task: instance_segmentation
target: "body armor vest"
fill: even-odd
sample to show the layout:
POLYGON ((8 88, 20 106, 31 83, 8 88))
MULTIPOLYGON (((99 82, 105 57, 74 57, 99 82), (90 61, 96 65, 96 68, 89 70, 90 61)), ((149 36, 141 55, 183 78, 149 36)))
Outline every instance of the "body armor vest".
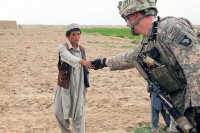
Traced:
MULTIPOLYGON (((60 60, 60 54, 59 56, 58 67, 59 72, 58 73, 58 79, 57 84, 61 87, 68 89, 69 87, 70 75, 72 67, 68 64, 67 63, 60 60)), ((85 87, 90 87, 88 77, 89 72, 88 69, 84 66, 83 65, 84 75, 84 81, 85 87)), ((82 59, 86 59, 85 53, 85 49, 81 46, 79 44, 82 56, 82 59)), ((63 44, 67 49, 71 54, 72 52, 71 48, 70 50, 67 43, 66 43, 64 44, 63 44)))
POLYGON ((147 44, 144 44, 142 49, 141 53, 151 58, 157 62, 158 62, 159 65, 156 65, 156 66, 142 61, 147 71, 150 76, 151 80, 157 84, 166 94, 169 94, 179 90, 182 90, 185 86, 187 83, 182 69, 171 50, 164 44, 160 43, 159 44, 156 40, 157 27, 158 21, 157 21, 153 23, 152 28, 147 44))

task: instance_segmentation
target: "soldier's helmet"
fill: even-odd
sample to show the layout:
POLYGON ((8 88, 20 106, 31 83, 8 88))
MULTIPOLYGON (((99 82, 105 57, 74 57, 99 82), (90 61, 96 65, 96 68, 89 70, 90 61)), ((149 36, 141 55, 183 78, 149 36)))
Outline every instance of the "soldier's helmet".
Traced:
POLYGON ((144 13, 146 16, 153 15, 151 16, 156 16, 158 11, 157 10, 156 5, 156 1, 154 0, 123 0, 125 1, 120 1, 118 6, 119 12, 120 15, 124 18, 125 18, 129 15, 135 13, 135 12, 144 11, 144 13))
POLYGON ((81 31, 80 28, 81 27, 77 24, 75 23, 71 23, 73 24, 68 25, 66 29, 66 34, 68 35, 73 31, 81 31))

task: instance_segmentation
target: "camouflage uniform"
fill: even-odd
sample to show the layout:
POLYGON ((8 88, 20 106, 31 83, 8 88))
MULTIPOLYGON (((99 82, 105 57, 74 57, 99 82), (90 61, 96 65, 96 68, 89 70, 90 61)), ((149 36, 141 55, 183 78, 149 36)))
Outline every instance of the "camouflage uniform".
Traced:
POLYGON ((198 38, 200 38, 200 31, 196 29, 195 30, 195 31, 197 35, 198 38))
POLYGON ((149 42, 149 45, 144 45, 145 39, 138 44, 132 51, 116 56, 107 58, 106 65, 112 70, 120 70, 132 68, 134 67, 132 63, 134 59, 137 59, 139 54, 140 53, 148 51, 151 47, 158 47, 158 45, 162 47, 166 54, 162 54, 162 52, 158 49, 161 54, 160 60, 163 62, 178 62, 181 67, 182 68, 187 81, 187 83, 181 91, 175 92, 169 95, 170 100, 172 101, 177 109, 186 116, 191 123, 195 126, 194 117, 196 111, 194 109, 189 107, 199 107, 200 105, 200 62, 199 64, 200 58, 200 40, 198 39, 194 29, 190 22, 187 19, 170 17, 165 17, 159 21, 158 26, 157 35, 157 39, 153 42, 149 42), (168 57, 169 61, 165 59, 168 57))
MULTIPOLYGON (((195 127, 194 118, 198 124, 197 127, 200 127, 200 121, 199 123, 200 115, 197 115, 200 105, 200 81, 199 76, 200 72, 199 69, 200 51, 199 53, 200 46, 200 42, 197 37, 199 33, 195 31, 192 25, 188 20, 183 18, 165 17, 159 21, 153 22, 152 29, 150 29, 151 21, 157 14, 156 0, 125 0, 119 2, 118 9, 119 9, 119 13, 125 20, 127 24, 130 28, 133 35, 141 34, 146 37, 131 51, 117 56, 106 58, 93 60, 91 64, 95 65, 95 70, 100 69, 107 66, 112 70, 120 70, 132 68, 134 67, 135 60, 144 63, 143 67, 146 67, 150 76, 150 79, 158 84, 163 91, 167 94, 169 98, 174 104, 178 111, 182 113, 191 123, 195 127), (158 56, 154 59, 158 62, 156 65, 149 64, 140 58, 140 52, 147 55, 152 52, 156 51, 158 56), (143 23, 139 23, 144 19, 143 23), (143 25, 144 29, 140 29, 143 25), (149 36, 148 33, 148 29, 149 27, 149 36)), ((184 125, 184 128, 179 122, 179 127, 185 131, 189 131, 192 127, 188 125, 184 125)))

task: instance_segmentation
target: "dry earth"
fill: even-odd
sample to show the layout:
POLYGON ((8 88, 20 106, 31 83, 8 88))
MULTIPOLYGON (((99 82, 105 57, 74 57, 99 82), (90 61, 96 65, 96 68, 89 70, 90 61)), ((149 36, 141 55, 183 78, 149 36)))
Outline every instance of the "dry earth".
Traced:
MULTIPOLYGON (((53 100, 57 77, 57 69, 56 67, 58 58, 57 53, 57 49, 58 45, 65 42, 65 29, 61 27, 25 27, 21 29, 0 29, 0 113, 0 133, 59 133, 59 129, 54 116, 54 111, 53 100)), ((150 113, 149 109, 150 105, 149 99, 149 95, 145 89, 146 83, 135 69, 132 69, 120 71, 111 71, 107 68, 98 71, 90 70, 90 75, 91 87, 88 89, 86 101, 86 110, 85 114, 86 118, 86 133, 125 133, 128 128, 138 127, 138 125, 149 125, 150 121, 150 113)), ((130 50, 130 46, 134 46, 129 39, 125 39, 114 37, 107 37, 99 35, 90 35, 82 33, 81 43, 86 49, 88 58, 92 60, 98 57, 107 57, 122 53, 130 50)), ((163 120, 161 120, 161 124, 163 124, 163 120)))

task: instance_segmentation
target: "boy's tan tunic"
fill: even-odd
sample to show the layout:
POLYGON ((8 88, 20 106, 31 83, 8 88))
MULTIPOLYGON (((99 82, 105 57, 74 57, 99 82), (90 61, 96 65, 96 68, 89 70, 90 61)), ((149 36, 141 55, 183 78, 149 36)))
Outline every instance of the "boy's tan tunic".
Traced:
MULTIPOLYGON (((79 47, 75 50, 69 42, 68 45, 69 49, 73 49, 73 53, 71 54, 63 44, 59 46, 58 50, 60 55, 61 60, 67 63, 72 66, 70 77, 69 87, 68 89, 58 86, 57 87, 55 95, 55 105, 57 105, 56 110, 57 114, 57 118, 58 118, 61 125, 68 125, 65 120, 70 119, 68 118, 73 118, 74 121, 74 126, 84 126, 84 113, 85 99, 85 93, 86 87, 85 89, 84 79, 83 66, 79 63, 82 58, 82 54, 79 47), (82 120, 83 124, 79 124, 82 120)), ((84 133, 85 131, 84 127, 77 127, 81 130, 80 131, 76 131, 74 132, 84 133)))

